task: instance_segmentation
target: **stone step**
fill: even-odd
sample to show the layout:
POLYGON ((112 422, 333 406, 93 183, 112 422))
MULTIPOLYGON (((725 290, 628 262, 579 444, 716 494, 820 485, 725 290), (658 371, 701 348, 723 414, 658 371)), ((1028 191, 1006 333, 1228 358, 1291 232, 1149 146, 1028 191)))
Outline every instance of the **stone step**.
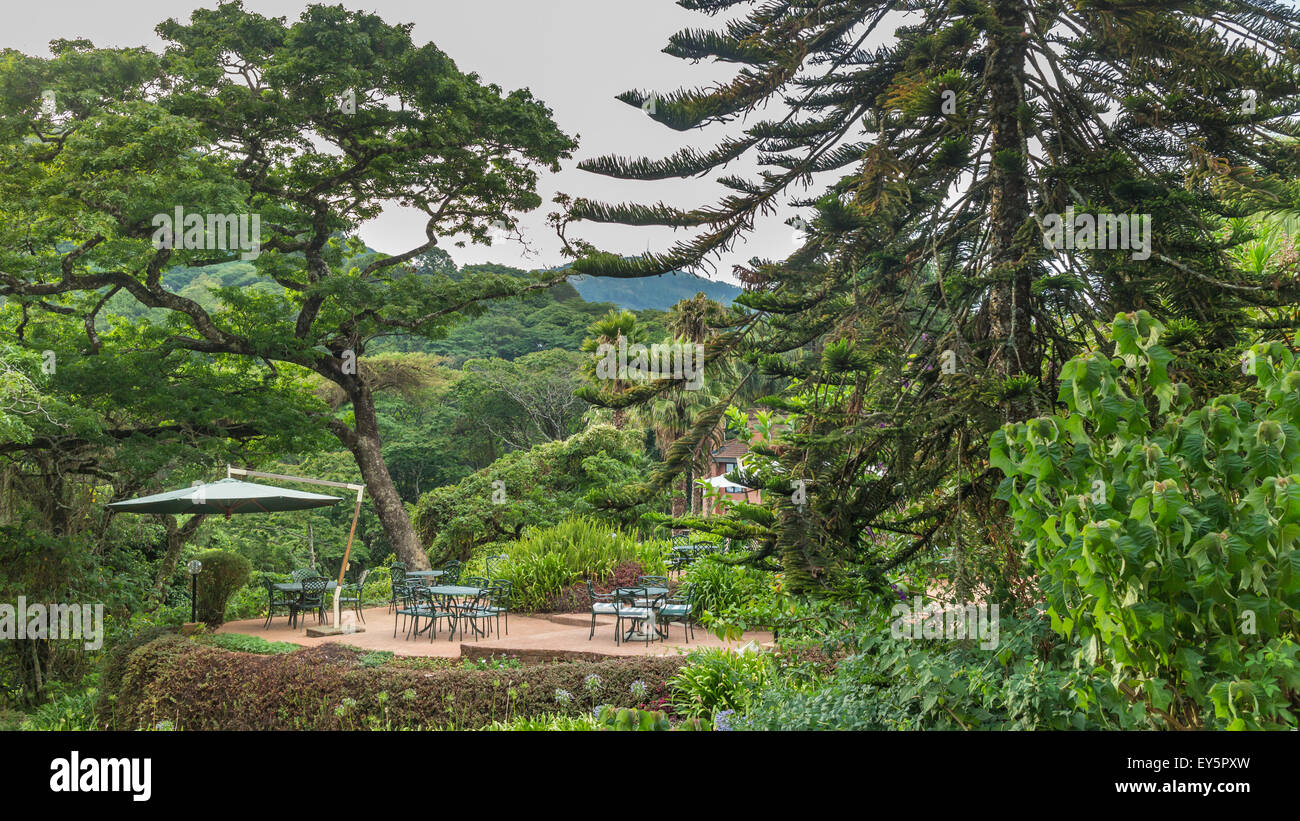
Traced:
MULTIPOLYGON (((582 613, 559 613, 557 614, 549 614, 546 619, 560 625, 591 627, 591 615, 582 613)), ((612 626, 614 622, 614 617, 606 615, 598 615, 596 622, 598 631, 601 626, 612 626)))

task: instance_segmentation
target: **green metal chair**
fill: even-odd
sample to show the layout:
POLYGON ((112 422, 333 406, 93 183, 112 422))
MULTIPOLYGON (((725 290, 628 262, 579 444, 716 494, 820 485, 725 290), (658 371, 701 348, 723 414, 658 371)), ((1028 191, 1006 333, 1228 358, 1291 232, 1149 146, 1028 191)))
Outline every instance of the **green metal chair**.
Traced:
POLYGON ((484 590, 472 598, 463 598, 457 608, 457 621, 462 639, 464 634, 464 624, 469 622, 475 633, 476 642, 480 636, 487 635, 491 624, 490 620, 497 615, 488 609, 489 595, 488 590, 484 590), (479 621, 486 621, 488 625, 481 631, 478 625, 479 621))
POLYGON ((391 582, 390 607, 390 611, 396 610, 400 601, 408 586, 406 582, 406 564, 398 561, 389 566, 391 582))
POLYGON ((663 626, 663 631, 666 639, 669 629, 670 623, 674 621, 682 623, 685 635, 689 629, 689 639, 693 639, 693 601, 695 593, 695 584, 687 582, 683 584, 673 594, 669 596, 659 610, 657 616, 657 622, 663 626))
POLYGON ((437 578, 439 584, 446 585, 455 585, 459 583, 460 576, 462 569, 462 563, 458 560, 451 560, 440 569, 444 572, 437 578))
POLYGON ((500 635, 501 616, 505 614, 505 631, 504 635, 508 635, 508 618, 510 599, 514 588, 510 581, 502 579, 491 580, 489 588, 489 598, 488 609, 496 614, 498 633, 500 635))
POLYGON ((403 587, 401 594, 400 602, 395 611, 394 637, 396 637, 398 620, 403 618, 405 637, 409 640, 418 630, 419 619, 425 616, 430 609, 424 599, 412 589, 403 587))
POLYGON ((363 597, 363 587, 371 570, 366 569, 362 572, 357 582, 345 585, 340 598, 340 607, 351 606, 359 619, 364 625, 365 621, 362 611, 363 597))
POLYGON ((301 591, 298 598, 291 606, 291 624, 296 630, 297 616, 315 610, 318 624, 323 620, 325 607, 325 593, 328 587, 328 581, 321 576, 304 578, 301 582, 301 591))
MULTIPOLYGON (((585 580, 590 601, 592 621, 589 641, 593 638, 598 615, 617 615, 618 606, 616 597, 611 593, 596 593, 592 580, 585 580)), ((616 643, 618 638, 616 623, 615 633, 616 643)))
POLYGON ((268 615, 264 628, 270 628, 276 609, 286 614, 290 614, 292 606, 296 598, 295 594, 277 589, 274 580, 268 575, 263 574, 262 579, 267 590, 268 600, 268 615))
POLYGON ((636 587, 657 587, 668 588, 668 577, 664 576, 650 575, 638 576, 636 583, 636 587))
POLYGON ((321 574, 313 568, 301 568, 291 571, 291 578, 294 583, 299 583, 308 578, 319 577, 321 574))
POLYGON ((449 597, 427 592, 424 593, 427 603, 427 609, 417 618, 428 618, 430 622, 429 631, 431 644, 436 636, 437 622, 442 619, 448 621, 448 641, 452 640, 456 630, 458 613, 449 597))
POLYGON ((466 576, 460 580, 459 584, 466 587, 472 587, 485 589, 491 586, 487 578, 476 576, 466 576))
POLYGON ((503 563, 509 560, 507 554, 500 554, 498 555, 487 556, 485 559, 485 572, 490 578, 492 573, 492 567, 494 563, 503 563))

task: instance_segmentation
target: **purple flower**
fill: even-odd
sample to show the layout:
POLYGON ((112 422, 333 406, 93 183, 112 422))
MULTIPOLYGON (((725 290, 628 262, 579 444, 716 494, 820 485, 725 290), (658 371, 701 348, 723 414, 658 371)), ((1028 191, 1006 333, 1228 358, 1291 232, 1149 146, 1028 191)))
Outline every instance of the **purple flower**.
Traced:
POLYGON ((727 709, 716 714, 714 718, 714 731, 732 731, 733 729, 730 723, 730 718, 735 714, 735 710, 727 709))

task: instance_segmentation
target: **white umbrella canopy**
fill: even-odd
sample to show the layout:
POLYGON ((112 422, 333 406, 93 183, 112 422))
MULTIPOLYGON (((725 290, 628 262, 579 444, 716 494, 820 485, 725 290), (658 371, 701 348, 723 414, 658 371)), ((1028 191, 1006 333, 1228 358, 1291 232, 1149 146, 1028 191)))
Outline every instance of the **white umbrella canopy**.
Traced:
POLYGON ((329 506, 341 501, 336 497, 227 478, 215 482, 199 484, 179 490, 111 503, 106 506, 122 512, 183 514, 190 513, 216 513, 225 515, 263 513, 310 509, 329 506))
POLYGON ((739 488, 743 491, 747 491, 753 489, 746 486, 741 485, 726 478, 726 474, 713 477, 707 480, 708 484, 715 488, 724 489, 730 487, 734 487, 739 488))

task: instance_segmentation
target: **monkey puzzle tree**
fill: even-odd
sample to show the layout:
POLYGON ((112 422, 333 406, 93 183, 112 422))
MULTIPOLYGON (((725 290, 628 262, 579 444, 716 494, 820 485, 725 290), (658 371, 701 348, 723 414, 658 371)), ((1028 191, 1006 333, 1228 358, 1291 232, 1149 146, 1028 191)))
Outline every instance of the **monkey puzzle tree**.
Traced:
POLYGON ((459 234, 485 242, 490 228, 511 230, 515 214, 541 204, 535 190, 538 167, 556 169, 576 144, 556 127, 547 108, 524 89, 508 93, 461 71, 434 44, 414 45, 408 25, 390 25, 373 15, 313 4, 292 24, 245 11, 238 1, 195 11, 188 24, 167 20, 156 29, 169 45, 160 57, 143 49, 99 50, 86 41, 56 41, 49 61, 7 51, 0 67, 0 166, 0 296, 25 301, 33 311, 78 311, 91 331, 107 298, 122 294, 164 314, 161 345, 214 356, 235 355, 269 366, 309 368, 346 392, 351 412, 342 417, 322 407, 302 409, 342 441, 356 459, 384 529, 400 558, 415 568, 428 563, 383 460, 372 390, 354 364, 375 336, 396 334, 436 336, 460 316, 477 312, 479 302, 546 287, 563 274, 485 275, 455 279, 434 271, 416 275, 405 266, 436 247, 441 237, 459 234), (270 289, 221 288, 219 310, 208 310, 164 286, 168 269, 234 260, 242 250, 270 289), (403 253, 367 255, 355 231, 390 202, 424 214, 424 236, 403 253), (220 232, 236 224, 243 228, 238 248, 220 232), (164 233, 167 217, 179 211, 183 219, 164 233))
MULTIPOLYGON (((1224 217, 1295 204, 1297 53, 1300 13, 1283 3, 1241 0, 1154 3, 1098 0, 679 0, 679 6, 729 18, 719 29, 682 31, 664 49, 676 57, 738 64, 735 78, 714 87, 661 94, 632 90, 619 97, 676 131, 723 124, 767 110, 708 149, 687 148, 665 159, 598 158, 582 164, 587 171, 624 179, 654 180, 701 175, 748 156, 759 164, 758 177, 722 176, 729 193, 714 206, 693 209, 561 199, 568 211, 556 223, 563 238, 574 221, 671 226, 696 232, 663 252, 625 259, 569 239, 576 273, 635 277, 696 267, 733 244, 786 196, 805 212, 806 240, 787 260, 736 267, 749 290, 737 300, 759 319, 735 327, 729 349, 765 372, 791 378, 791 389, 771 403, 792 414, 789 432, 768 451, 767 488, 785 496, 763 512, 738 506, 731 521, 710 524, 760 541, 759 559, 779 554, 796 587, 825 584, 835 566, 868 567, 871 578, 914 558, 976 503, 989 501, 996 477, 987 462, 987 434, 1002 424, 1051 409, 1061 364, 1099 339, 1098 323, 1119 311, 1145 308, 1163 319, 1184 365, 1221 373, 1243 335, 1283 333, 1296 316, 1269 316, 1266 309, 1295 302, 1298 282, 1234 271, 1224 250, 1246 237, 1219 233, 1224 217), (1092 219, 1093 233, 1051 248, 1045 224, 1076 211, 1092 219), (822 172, 840 175, 824 190, 801 198, 790 193, 822 172), (1096 226, 1112 223, 1121 242, 1104 242, 1096 226), (789 499, 795 481, 808 492, 807 505, 789 499)), ((989 542, 1005 518, 968 516, 989 542)), ((700 416, 696 436, 716 424, 716 407, 700 416)))

